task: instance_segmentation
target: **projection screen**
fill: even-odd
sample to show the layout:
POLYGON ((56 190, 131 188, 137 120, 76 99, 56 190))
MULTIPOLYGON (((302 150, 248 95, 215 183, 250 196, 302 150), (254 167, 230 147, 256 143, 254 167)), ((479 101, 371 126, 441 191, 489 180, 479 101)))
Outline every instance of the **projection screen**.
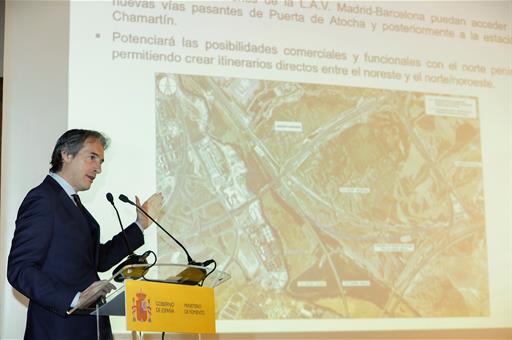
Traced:
MULTIPOLYGON (((269 0, 200 2, 116 0, 70 2, 69 126, 103 130, 112 140, 103 173, 83 200, 102 223, 104 241, 119 230, 115 217, 103 197, 108 192, 143 196, 159 190, 165 195, 165 213, 160 223, 185 245, 196 260, 216 259, 219 269, 229 272, 233 277, 216 291, 218 332, 269 332, 501 327, 511 324, 510 286, 510 148, 512 68, 512 11, 510 2, 399 2, 281 1, 269 0)), ((146 248, 156 250, 161 261, 185 262, 184 254, 172 241, 152 228, 146 235, 146 248)), ((125 221, 135 216, 130 206, 121 209, 125 221)), ((115 329, 124 330, 123 320, 114 320, 115 329)))

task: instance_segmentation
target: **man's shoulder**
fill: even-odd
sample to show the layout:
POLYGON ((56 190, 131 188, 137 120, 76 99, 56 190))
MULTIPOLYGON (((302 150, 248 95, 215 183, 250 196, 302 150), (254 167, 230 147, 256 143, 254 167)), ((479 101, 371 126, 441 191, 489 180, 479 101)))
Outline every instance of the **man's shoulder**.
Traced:
POLYGON ((57 182, 49 176, 46 176, 42 182, 34 188, 30 189, 25 198, 25 200, 30 198, 37 197, 43 197, 46 199, 53 197, 57 197, 59 192, 59 186, 57 182))
POLYGON ((47 176, 42 183, 31 189, 29 191, 23 199, 18 210, 18 219, 26 213, 36 211, 42 213, 42 212, 49 213, 53 211, 56 205, 58 198, 58 192, 53 186, 50 181, 54 181, 51 177, 47 176))

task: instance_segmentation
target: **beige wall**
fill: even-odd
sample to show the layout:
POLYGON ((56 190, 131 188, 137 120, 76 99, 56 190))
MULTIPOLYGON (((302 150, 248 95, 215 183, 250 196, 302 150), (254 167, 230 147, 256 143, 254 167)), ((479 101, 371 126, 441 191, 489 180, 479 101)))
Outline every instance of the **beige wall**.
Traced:
MULTIPOLYGON (((6 273, 6 263, 14 228, 17 209, 27 191, 41 180, 48 170, 49 157, 56 137, 67 128, 67 96, 68 4, 64 1, 7 1, 5 16, 4 83, 2 157, 0 236, 0 271, 6 273)), ((12 289, 4 273, 0 282, 0 339, 22 339, 25 325, 26 299, 12 289)))

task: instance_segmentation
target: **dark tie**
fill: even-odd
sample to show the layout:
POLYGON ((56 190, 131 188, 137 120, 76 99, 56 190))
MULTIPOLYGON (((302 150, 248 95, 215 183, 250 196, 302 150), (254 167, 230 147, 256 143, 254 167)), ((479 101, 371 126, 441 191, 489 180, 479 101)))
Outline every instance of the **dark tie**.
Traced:
POLYGON ((72 194, 73 199, 76 205, 79 209, 81 213, 85 216, 86 216, 85 209, 81 202, 80 198, 79 198, 78 194, 72 194))
POLYGON ((79 197, 78 194, 72 194, 73 199, 82 215, 88 222, 87 224, 88 224, 91 230, 92 233, 93 231, 94 233, 95 229, 91 223, 89 223, 89 219, 87 216, 86 210, 84 206, 83 206, 79 197))

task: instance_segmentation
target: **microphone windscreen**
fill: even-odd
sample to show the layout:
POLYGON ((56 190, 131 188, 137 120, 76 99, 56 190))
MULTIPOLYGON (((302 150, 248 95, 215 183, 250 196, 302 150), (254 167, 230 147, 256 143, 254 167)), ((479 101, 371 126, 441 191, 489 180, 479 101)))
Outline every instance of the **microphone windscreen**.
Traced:
POLYGON ((120 193, 119 198, 122 202, 133 204, 133 202, 129 199, 128 198, 128 197, 123 194, 121 194, 120 193))
POLYGON ((114 202, 113 196, 109 191, 106 195, 107 200, 111 203, 113 204, 114 202))

